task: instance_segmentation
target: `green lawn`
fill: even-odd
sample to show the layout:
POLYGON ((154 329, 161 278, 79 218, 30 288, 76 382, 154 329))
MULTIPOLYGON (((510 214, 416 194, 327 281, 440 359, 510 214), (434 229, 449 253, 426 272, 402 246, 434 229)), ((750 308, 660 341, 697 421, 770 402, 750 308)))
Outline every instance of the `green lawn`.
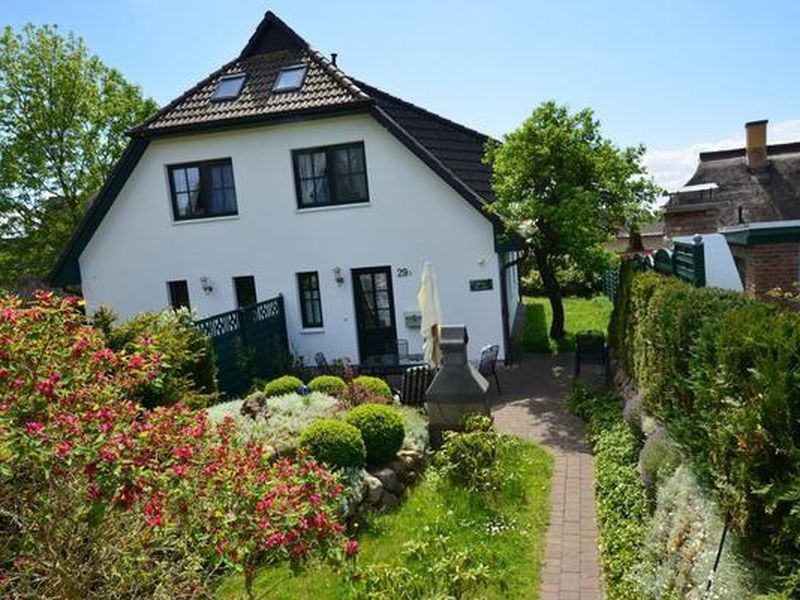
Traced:
POLYGON ((524 301, 527 307, 526 319, 522 337, 522 346, 524 352, 545 352, 570 351, 574 350, 575 341, 574 337, 576 332, 583 330, 598 330, 606 333, 612 308, 612 302, 604 296, 598 296, 590 299, 571 297, 564 299, 566 337, 557 342, 549 338, 549 330, 552 317, 552 311, 549 301, 543 297, 524 297, 524 301))
MULTIPOLYGON (((540 447, 526 442, 517 441, 501 453, 500 461, 511 475, 505 479, 504 490, 490 501, 477 493, 445 485, 431 471, 395 513, 374 517, 359 536, 361 547, 359 566, 368 569, 388 564, 391 576, 401 580, 406 577, 421 576, 432 595, 457 577, 459 561, 466 561, 462 566, 479 565, 489 579, 477 590, 462 597, 467 598, 496 599, 504 598, 537 599, 544 554, 544 538, 549 512, 549 492, 552 473, 552 457, 540 447)), ((288 568, 265 568, 258 574, 255 584, 256 596, 269 598, 326 600, 351 596, 352 586, 344 577, 325 565, 313 565, 299 574, 292 574, 288 568)), ((241 576, 231 576, 222 582, 217 594, 222 599, 243 598, 245 593, 241 576)), ((387 594, 386 598, 401 598, 396 594, 387 594)))

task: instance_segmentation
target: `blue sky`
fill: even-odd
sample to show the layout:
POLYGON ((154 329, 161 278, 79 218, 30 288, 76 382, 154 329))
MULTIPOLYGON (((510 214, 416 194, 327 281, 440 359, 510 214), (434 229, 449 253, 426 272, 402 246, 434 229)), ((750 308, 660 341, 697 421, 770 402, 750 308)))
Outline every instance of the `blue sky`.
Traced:
POLYGON ((205 0, 2 0, 1 23, 17 27, 27 22, 54 23, 83 37, 92 51, 142 87, 162 105, 238 53, 267 9, 275 12, 322 53, 339 52, 339 65, 348 73, 434 111, 495 136, 515 128, 542 100, 553 99, 578 107, 591 106, 603 122, 605 134, 621 144, 643 143, 649 148, 648 163, 662 183, 672 188, 691 173, 697 150, 741 143, 744 121, 769 117, 771 142, 800 138, 800 80, 797 76, 799 2, 713 0, 596 2, 498 0, 494 2, 405 0, 401 2, 205 0))

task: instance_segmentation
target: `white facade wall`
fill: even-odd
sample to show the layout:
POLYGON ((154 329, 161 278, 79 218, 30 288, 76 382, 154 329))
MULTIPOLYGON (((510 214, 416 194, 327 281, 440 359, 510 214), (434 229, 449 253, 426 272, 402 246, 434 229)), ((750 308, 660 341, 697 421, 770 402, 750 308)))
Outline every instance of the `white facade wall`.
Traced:
POLYGON ((344 356, 359 361, 350 268, 391 265, 398 337, 409 339, 411 351, 422 351, 419 331, 405 327, 404 312, 416 309, 416 295, 423 263, 432 260, 437 270, 443 314, 447 324, 465 323, 469 329, 471 358, 487 343, 503 344, 499 272, 491 223, 372 118, 361 115, 155 140, 148 147, 79 260, 83 290, 90 313, 103 304, 113 307, 123 318, 168 307, 167 281, 187 279, 191 305, 199 318, 235 309, 233 276, 254 275, 259 301, 283 293, 291 348, 309 362, 318 350, 330 360, 344 356), (363 140, 365 147, 370 204, 298 210, 290 150, 363 140), (173 221, 166 165, 226 157, 232 158, 239 216, 179 222, 173 221), (323 330, 302 331, 296 272, 319 271, 324 321, 323 330), (469 292, 469 279, 493 279, 492 291, 469 292), (209 277, 215 287, 209 296, 201 290, 200 277, 209 277), (340 267, 346 279, 341 287, 334 281, 333 268, 340 267), (398 278, 400 268, 409 269, 411 276, 398 278))

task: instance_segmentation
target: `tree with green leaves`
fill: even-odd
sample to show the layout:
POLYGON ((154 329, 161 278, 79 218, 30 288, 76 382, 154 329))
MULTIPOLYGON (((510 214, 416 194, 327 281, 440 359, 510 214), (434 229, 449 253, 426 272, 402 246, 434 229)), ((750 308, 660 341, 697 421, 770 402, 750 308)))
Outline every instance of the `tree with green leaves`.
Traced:
POLYGON ((157 109, 154 101, 144 97, 140 88, 126 81, 120 72, 107 66, 96 56, 90 54, 83 40, 71 33, 63 36, 55 26, 38 27, 28 24, 19 33, 7 26, 0 37, 0 286, 11 286, 23 278, 45 278, 80 220, 93 193, 99 190, 108 171, 120 155, 126 143, 125 131, 157 109))
POLYGON ((647 207, 659 194, 659 188, 647 174, 643 162, 644 146, 620 148, 601 135, 600 124, 590 108, 571 113, 568 107, 549 101, 540 105, 518 129, 505 136, 501 142, 489 142, 484 160, 493 167, 493 189, 497 200, 490 207, 506 224, 510 230, 520 233, 526 239, 527 249, 540 276, 552 309, 551 338, 560 339, 565 333, 561 286, 557 277, 558 270, 569 263, 586 272, 596 272, 608 265, 610 256, 602 244, 617 234, 620 227, 637 223, 644 215, 647 207))

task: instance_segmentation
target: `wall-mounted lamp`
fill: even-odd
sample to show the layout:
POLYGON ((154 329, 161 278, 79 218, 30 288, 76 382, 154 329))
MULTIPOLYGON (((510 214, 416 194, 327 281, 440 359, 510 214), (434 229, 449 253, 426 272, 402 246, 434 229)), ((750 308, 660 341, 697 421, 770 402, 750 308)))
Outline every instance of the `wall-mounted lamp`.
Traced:
POLYGON ((333 268, 333 272, 335 281, 336 281, 337 285, 342 286, 344 283, 344 277, 342 274, 342 269, 338 266, 333 268))
POLYGON ((205 276, 201 276, 200 279, 201 288, 206 295, 211 295, 213 291, 213 285, 209 277, 205 276))

